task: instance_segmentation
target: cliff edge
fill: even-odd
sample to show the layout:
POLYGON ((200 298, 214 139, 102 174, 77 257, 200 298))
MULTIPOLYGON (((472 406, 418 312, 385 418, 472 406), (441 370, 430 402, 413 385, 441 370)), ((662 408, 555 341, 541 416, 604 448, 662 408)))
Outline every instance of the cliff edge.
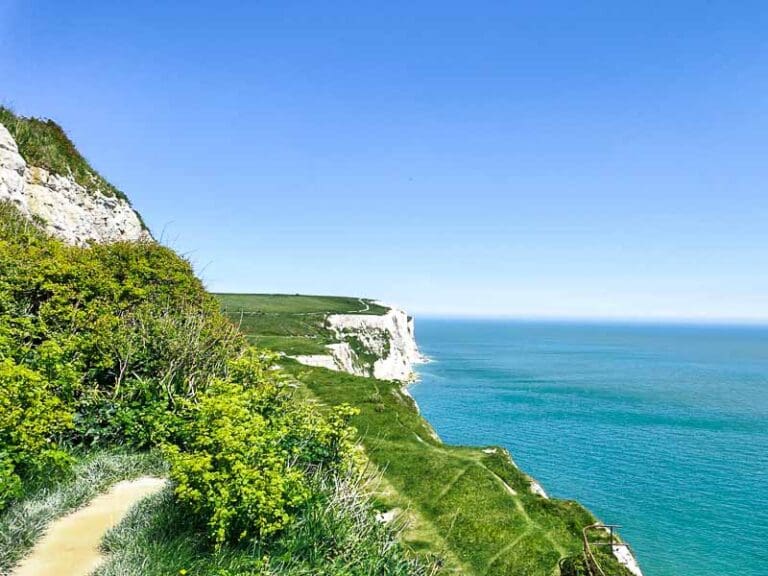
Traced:
MULTIPOLYGON (((70 244, 85 245, 91 242, 103 243, 107 242, 151 240, 151 236, 137 213, 126 199, 99 177, 95 171, 86 171, 78 178, 77 171, 67 164, 56 164, 56 171, 47 166, 33 164, 39 155, 35 153, 35 144, 42 150, 49 143, 40 138, 36 140, 31 136, 25 140, 28 144, 26 154, 5 124, 0 123, 0 201, 10 201, 26 216, 38 221, 46 231, 70 244)), ((24 135, 34 134, 35 130, 59 131, 57 144, 71 144, 59 127, 52 123, 12 116, 7 110, 3 110, 2 120, 20 132, 22 127, 26 128, 24 135)), ((71 147, 70 155, 82 167, 88 165, 71 147)))
POLYGON ((371 376, 378 379, 387 380, 408 381, 414 378, 413 364, 425 361, 418 349, 414 334, 414 321, 404 310, 377 303, 389 309, 383 315, 363 314, 330 314, 326 319, 326 327, 337 342, 326 345, 327 354, 298 355, 293 358, 305 365, 327 368, 360 376, 371 376))

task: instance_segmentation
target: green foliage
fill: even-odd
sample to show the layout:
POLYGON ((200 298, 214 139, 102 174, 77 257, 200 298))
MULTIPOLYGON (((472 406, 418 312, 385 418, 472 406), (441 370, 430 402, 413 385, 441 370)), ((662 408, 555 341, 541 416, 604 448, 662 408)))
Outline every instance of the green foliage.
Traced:
POLYGON ((55 442, 61 440, 73 446, 128 444, 138 447, 156 446, 170 436, 184 401, 203 393, 212 378, 225 372, 227 360, 240 352, 246 344, 193 273, 190 264, 171 251, 154 243, 121 243, 83 248, 68 246, 44 234, 8 204, 0 203, 0 399, 4 404, 0 434, 0 470, 4 480, 0 508, 21 491, 23 482, 48 474, 54 478, 62 467, 55 442))
POLYGON ((312 477, 313 497, 297 515, 296 521, 268 543, 250 542, 234 546, 224 545, 216 555, 211 555, 202 542, 196 525, 189 522, 186 509, 175 504, 171 494, 163 493, 141 503, 118 528, 107 535, 104 545, 108 553, 108 561, 96 571, 95 576, 166 576, 170 575, 187 576, 370 576, 377 575, 400 576, 427 576, 433 573, 432 565, 415 561, 397 540, 397 528, 376 522, 370 502, 361 494, 367 489, 352 478, 344 477, 330 480, 325 474, 312 477))
POLYGON ((170 463, 176 497, 217 548, 241 541, 269 541, 287 527, 314 501, 316 476, 342 473, 351 467, 352 433, 346 422, 354 413, 343 406, 325 415, 310 405, 296 401, 274 365, 275 355, 249 348, 235 326, 220 312, 219 305, 204 289, 187 262, 168 249, 153 243, 122 243, 73 248, 43 234, 9 206, 0 204, 0 409, 0 471, 3 488, 0 507, 5 507, 41 474, 56 478, 67 458, 61 447, 128 446, 136 450, 162 446, 170 463))
POLYGON ((369 349, 363 340, 353 332, 350 331, 342 336, 343 341, 347 343, 355 354, 358 366, 367 371, 369 375, 373 376, 373 369, 375 362, 382 358, 386 358, 390 352, 390 341, 386 334, 379 334, 379 341, 384 343, 384 350, 379 354, 369 349))
POLYGON ((261 356, 250 350, 245 356, 233 362, 227 379, 214 379, 208 393, 185 411, 177 443, 165 447, 179 500, 188 504, 197 516, 206 518, 210 536, 219 549, 225 543, 255 538, 263 539, 283 529, 308 500, 312 493, 308 477, 309 471, 321 467, 327 470, 337 470, 348 465, 352 443, 345 419, 352 413, 341 408, 328 418, 324 418, 307 406, 292 401, 287 389, 271 370, 271 356, 261 356))
POLYGON ((586 564, 583 554, 572 555, 561 560, 559 567, 561 576, 590 576, 590 573, 586 564))
POLYGON ((10 358, 0 362, 0 509, 21 492, 23 478, 35 477, 53 470, 65 468, 69 461, 67 454, 55 442, 58 436, 72 425, 72 415, 57 397, 50 393, 48 383, 40 374, 28 368, 15 364, 10 358))
POLYGON ((76 182, 90 191, 97 190, 107 196, 115 196, 127 201, 125 195, 99 175, 80 154, 62 128, 52 120, 17 116, 10 109, 0 106, 0 123, 6 127, 16 141, 21 155, 29 165, 42 168, 60 175, 72 175, 76 182))
POLYGON ((227 359, 240 351, 244 344, 232 325, 218 311, 217 302, 207 294, 188 263, 170 250, 154 243, 121 243, 80 248, 64 245, 22 222, 18 214, 4 204, 0 213, 0 354, 38 372, 49 382, 50 388, 73 412, 74 426, 68 440, 74 444, 119 443, 147 446, 159 443, 168 435, 179 399, 193 397, 207 386, 208 379, 224 371, 227 359))

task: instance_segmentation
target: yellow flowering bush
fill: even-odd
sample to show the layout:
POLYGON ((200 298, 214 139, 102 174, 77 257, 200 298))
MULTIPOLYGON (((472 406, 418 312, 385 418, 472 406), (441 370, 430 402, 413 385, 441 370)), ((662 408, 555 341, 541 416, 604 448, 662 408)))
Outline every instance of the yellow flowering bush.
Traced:
POLYGON ((310 479, 312 472, 319 467, 332 471, 348 466, 353 434, 345 421, 351 411, 345 409, 330 418, 324 418, 306 404, 294 402, 277 374, 270 369, 272 358, 252 350, 232 363, 228 378, 215 380, 198 402, 185 409, 177 443, 167 445, 165 450, 171 465, 171 477, 176 483, 176 498, 188 505, 195 516, 205 519, 210 537, 216 545, 250 539, 262 540, 284 528, 312 494, 310 479))

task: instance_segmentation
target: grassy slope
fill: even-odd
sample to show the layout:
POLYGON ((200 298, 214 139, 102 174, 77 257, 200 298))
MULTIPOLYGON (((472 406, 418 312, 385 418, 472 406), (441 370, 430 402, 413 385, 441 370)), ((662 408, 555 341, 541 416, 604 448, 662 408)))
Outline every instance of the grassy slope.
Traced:
MULTIPOLYGON (((580 553, 581 547, 581 528, 595 520, 579 503, 539 498, 530 492, 528 478, 512 464, 507 453, 501 449, 489 454, 478 448, 445 445, 437 439, 428 424, 419 414, 413 401, 401 391, 399 384, 307 367, 287 359, 284 368, 305 386, 306 394, 329 406, 348 402, 362 410, 353 422, 360 433, 369 459, 384 476, 379 496, 381 507, 407 509, 411 524, 403 538, 416 550, 440 553, 446 558, 448 571, 460 571, 467 574, 502 574, 543 575, 556 574, 559 558, 580 553)), ((275 321, 283 320, 300 337, 300 326, 289 311, 290 299, 281 296, 275 304, 281 311, 275 321)), ((243 323, 242 329, 258 340, 261 323, 243 323)), ((603 565, 611 575, 621 573, 612 557, 603 556, 603 565)), ((269 310, 269 296, 260 295, 254 301, 269 310)), ((248 305, 248 297, 240 295, 237 300, 245 309, 248 305)), ((277 350, 286 351, 276 339, 270 346, 277 350)))
POLYGON ((239 324, 252 343, 259 346, 282 351, 290 355, 319 354, 326 354, 325 346, 336 340, 324 327, 326 315, 337 313, 384 314, 387 309, 366 299, 347 297, 291 295, 249 294, 217 294, 223 308, 233 321, 239 324))
POLYGON ((224 307, 231 312, 242 310, 247 313, 253 313, 274 314, 278 313, 301 314, 309 314, 354 313, 382 315, 386 312, 388 308, 375 304, 372 300, 349 297, 302 295, 268 294, 217 294, 224 307))

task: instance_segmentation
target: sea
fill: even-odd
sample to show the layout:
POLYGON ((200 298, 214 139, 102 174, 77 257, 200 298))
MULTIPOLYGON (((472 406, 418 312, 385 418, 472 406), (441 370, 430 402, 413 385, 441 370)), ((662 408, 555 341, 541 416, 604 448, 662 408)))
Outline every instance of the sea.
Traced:
POLYGON ((418 366, 420 380, 410 388, 423 413, 446 443, 506 447, 523 470, 538 480, 551 497, 579 500, 603 522, 621 526, 618 531, 631 544, 645 576, 768 576, 768 327, 750 326, 594 323, 416 318, 416 339, 431 362, 418 366))

